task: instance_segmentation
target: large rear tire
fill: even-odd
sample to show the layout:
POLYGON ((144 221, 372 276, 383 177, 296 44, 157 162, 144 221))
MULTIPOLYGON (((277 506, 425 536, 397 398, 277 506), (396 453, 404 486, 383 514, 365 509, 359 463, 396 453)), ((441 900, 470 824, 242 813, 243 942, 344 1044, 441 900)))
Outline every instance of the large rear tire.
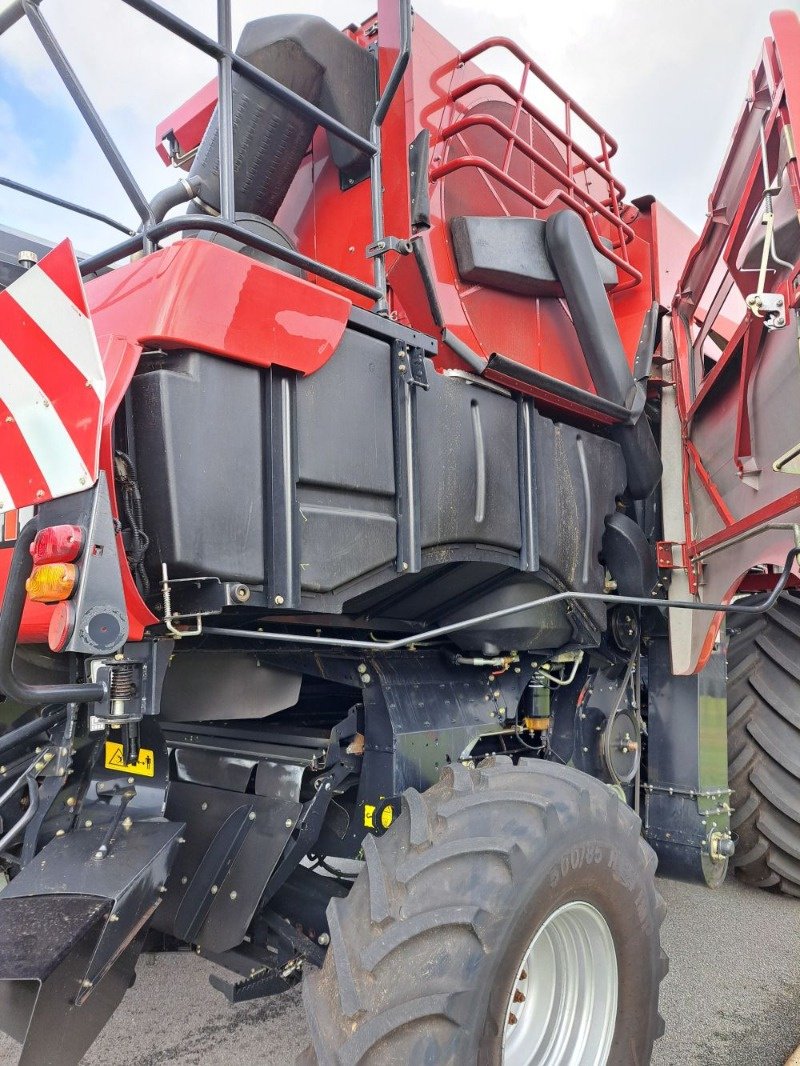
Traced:
POLYGON ((509 760, 496 759, 473 771, 456 764, 447 768, 438 784, 423 794, 408 790, 401 813, 384 837, 364 840, 365 867, 347 898, 329 905, 330 948, 322 971, 310 971, 304 979, 304 1000, 314 1048, 303 1061, 335 1066, 419 1064, 423 1066, 558 1066, 648 1064, 654 1040, 664 1028, 658 1013, 659 983, 667 969, 658 934, 665 908, 654 884, 655 854, 641 838, 639 818, 605 786, 574 770, 545 763, 514 767, 509 760))
POLYGON ((800 598, 783 594, 771 612, 760 616, 730 614, 728 622, 728 741, 729 777, 734 811, 730 826, 738 838, 734 861, 735 872, 744 883, 800 897, 800 598))

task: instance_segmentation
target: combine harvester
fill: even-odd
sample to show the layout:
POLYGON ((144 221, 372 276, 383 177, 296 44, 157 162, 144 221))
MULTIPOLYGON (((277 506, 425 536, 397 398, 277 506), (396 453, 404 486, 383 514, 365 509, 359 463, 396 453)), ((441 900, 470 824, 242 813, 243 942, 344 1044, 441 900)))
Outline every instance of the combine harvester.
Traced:
POLYGON ((304 1063, 544 1066, 647 1063, 662 1028, 657 997, 667 963, 658 939, 664 911, 654 872, 719 885, 732 858, 745 881, 800 895, 800 603, 794 595, 800 539, 800 170, 800 25, 795 13, 774 14, 699 240, 651 196, 630 200, 611 168, 617 142, 513 41, 494 37, 460 53, 403 0, 381 0, 378 16, 340 32, 316 16, 269 16, 250 22, 233 50, 229 0, 218 0, 219 36, 213 40, 150 0, 118 0, 218 62, 218 77, 159 126, 156 148, 180 178, 148 202, 45 21, 48 3, 14 0, 1 28, 27 17, 139 215, 118 244, 79 263, 66 240, 45 255, 4 236, 0 306, 0 688, 7 727, 0 740, 0 1025, 21 1043, 24 1066, 77 1064, 129 988, 142 947, 187 945, 233 974, 213 981, 233 1003, 279 992, 302 980, 312 1044, 304 1063), (517 82, 489 73, 499 53, 518 65, 517 82))

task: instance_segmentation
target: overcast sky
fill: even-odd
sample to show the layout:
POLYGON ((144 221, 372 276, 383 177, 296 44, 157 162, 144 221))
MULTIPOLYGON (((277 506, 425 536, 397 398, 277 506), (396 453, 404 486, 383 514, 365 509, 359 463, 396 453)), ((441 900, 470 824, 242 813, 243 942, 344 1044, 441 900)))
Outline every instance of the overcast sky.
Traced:
MULTIPOLYGON (((765 0, 566 0, 555 3, 509 0, 418 0, 414 8, 462 49, 495 34, 515 37, 621 144, 614 169, 632 197, 652 193, 697 230, 702 225, 708 197, 746 91, 748 76, 769 27, 768 14, 776 5, 765 0)), ((214 74, 213 63, 117 0, 42 0, 42 11, 56 30, 72 62, 148 196, 174 179, 153 152, 155 124, 214 74)), ((21 22, 0 39, 0 172, 133 223, 133 212, 26 22, 21 22)), ((0 222, 53 240, 68 235, 87 252, 115 242, 114 231, 0 188, 0 222)), ((233 0, 236 36, 248 17, 298 9, 324 16, 339 26, 360 21, 374 11, 374 0, 233 0)), ((214 0, 162 0, 163 5, 214 33, 214 0)))

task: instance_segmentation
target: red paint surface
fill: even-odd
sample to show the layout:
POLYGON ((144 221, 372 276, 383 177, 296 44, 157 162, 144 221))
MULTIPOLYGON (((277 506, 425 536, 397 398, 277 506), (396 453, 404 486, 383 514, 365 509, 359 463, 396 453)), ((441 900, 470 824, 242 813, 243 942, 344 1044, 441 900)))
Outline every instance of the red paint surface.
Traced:
POLYGON ((218 245, 203 240, 189 239, 177 243, 91 281, 86 287, 92 318, 98 337, 114 334, 140 345, 157 345, 166 349, 194 347, 235 360, 260 366, 278 364, 305 374, 314 372, 327 361, 340 341, 352 303, 346 298, 323 291, 319 287, 218 245))

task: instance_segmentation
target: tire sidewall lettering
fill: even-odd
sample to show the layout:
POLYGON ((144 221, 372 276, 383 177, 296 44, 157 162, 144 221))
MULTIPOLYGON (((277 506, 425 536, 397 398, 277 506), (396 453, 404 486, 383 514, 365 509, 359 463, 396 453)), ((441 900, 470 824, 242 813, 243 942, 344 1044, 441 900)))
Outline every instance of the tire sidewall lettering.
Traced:
POLYGON ((602 845, 596 841, 589 841, 571 846, 550 869, 547 878, 550 888, 556 888, 562 880, 584 868, 605 863, 613 870, 611 854, 615 849, 602 845))

